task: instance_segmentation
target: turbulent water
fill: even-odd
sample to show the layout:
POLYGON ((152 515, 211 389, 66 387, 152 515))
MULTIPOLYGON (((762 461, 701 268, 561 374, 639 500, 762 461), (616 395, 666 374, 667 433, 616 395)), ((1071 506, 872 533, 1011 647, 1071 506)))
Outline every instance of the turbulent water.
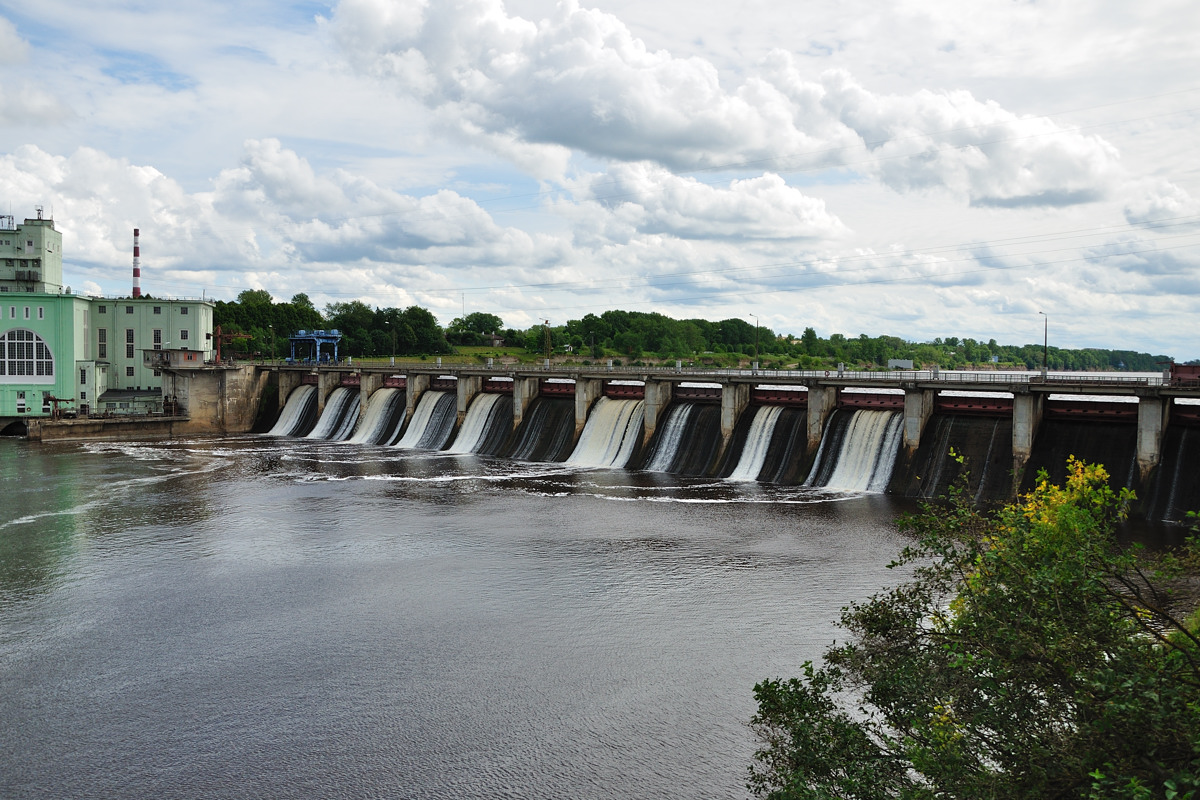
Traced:
POLYGON ((732 481, 753 481, 757 479, 763 467, 776 425, 783 410, 781 406, 762 406, 756 410, 746 442, 737 464, 728 479, 732 481))
POLYGON ((336 387, 327 401, 323 412, 314 429, 308 434, 307 438, 339 441, 348 438, 359 415, 360 395, 358 388, 336 387))
POLYGON ((297 435, 304 422, 304 417, 315 409, 316 397, 316 387, 307 385, 299 387, 289 395, 286 403, 280 414, 279 419, 268 434, 275 436, 286 436, 297 435))
POLYGON ((44 445, 0 439, 0 797, 541 798, 745 797, 746 768, 756 745, 748 726, 756 680, 793 675, 835 637, 839 608, 897 578, 884 568, 904 542, 893 530, 888 499, 761 484, 680 479, 658 473, 590 469, 304 439, 244 437, 225 440, 44 445))
POLYGON ((471 453, 476 450, 485 433, 494 409, 502 396, 498 394, 479 394, 471 403, 461 429, 452 445, 448 448, 448 452, 465 453, 471 453))
POLYGON ((834 428, 846 418, 832 417, 826 435, 822 440, 813 474, 807 482, 811 485, 851 491, 881 492, 887 487, 901 442, 903 419, 901 412, 867 409, 851 411, 844 428, 834 428))
POLYGON ((588 418, 577 445, 566 463, 573 466, 598 467, 622 467, 626 465, 635 448, 643 430, 644 416, 644 403, 640 400, 601 397, 597 401, 588 418))

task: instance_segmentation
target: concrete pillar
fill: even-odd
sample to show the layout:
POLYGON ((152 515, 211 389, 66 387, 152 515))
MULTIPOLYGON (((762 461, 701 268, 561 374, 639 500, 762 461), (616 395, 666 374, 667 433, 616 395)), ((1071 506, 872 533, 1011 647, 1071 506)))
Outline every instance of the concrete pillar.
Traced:
POLYGON ((1027 393, 1014 393, 1013 412, 1013 490, 1018 492, 1022 481, 1024 467, 1032 452, 1032 448, 1042 418, 1044 395, 1027 393))
POLYGON ((318 378, 317 413, 319 418, 324 410, 326 400, 333 390, 340 385, 341 373, 338 371, 327 370, 320 373, 318 378))
POLYGON ((904 417, 904 447, 910 454, 915 452, 919 445, 922 431, 933 412, 935 404, 936 392, 932 390, 912 389, 906 387, 905 392, 904 417))
POLYGON ((298 370, 278 370, 278 410, 282 411, 291 393, 301 384, 303 373, 298 370))
POLYGON ((721 419, 722 449, 727 446, 732 436, 738 420, 749 404, 751 389, 751 385, 742 383, 736 384, 731 383, 722 386, 721 409, 721 419))
POLYGON ((672 384, 668 381, 657 381, 644 377, 644 432, 643 443, 648 442, 656 429, 658 420, 665 411, 672 398, 672 384))
POLYGON ((603 381, 598 379, 578 379, 576 383, 575 396, 575 428, 574 439, 576 443, 586 423, 591 406, 602 395, 603 387, 603 381))
POLYGON ((367 373, 363 372, 360 377, 360 418, 365 417, 369 403, 370 396, 382 386, 384 376, 380 373, 367 373))
POLYGON ((483 378, 479 376, 469 376, 459 375, 457 381, 457 414, 456 427, 461 427, 466 417, 471 401, 482 391, 483 378))
POLYGON ((1146 481, 1150 474, 1159 464, 1161 457, 1161 445, 1163 432, 1167 424, 1170 401, 1157 396, 1147 395, 1139 395, 1136 459, 1141 480, 1146 481))
POLYGON ((406 374, 406 403, 405 426, 411 420, 421 396, 430 386, 430 374, 406 374))
POLYGON ((808 452, 815 453, 819 448, 825 425, 832 411, 836 408, 837 392, 836 387, 830 387, 812 383, 808 386, 807 427, 807 436, 808 452))
POLYGON ((513 384, 513 426, 514 430, 521 424, 530 405, 538 395, 540 382, 538 378, 526 378, 514 375, 513 384))

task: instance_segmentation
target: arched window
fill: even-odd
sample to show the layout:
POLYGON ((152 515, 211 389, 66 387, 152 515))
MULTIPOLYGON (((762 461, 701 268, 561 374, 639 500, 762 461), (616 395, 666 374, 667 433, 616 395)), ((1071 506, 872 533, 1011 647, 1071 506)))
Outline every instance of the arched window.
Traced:
POLYGON ((12 329, 0 335, 0 381, 8 383, 54 383, 54 361, 50 349, 41 337, 28 329, 12 329))

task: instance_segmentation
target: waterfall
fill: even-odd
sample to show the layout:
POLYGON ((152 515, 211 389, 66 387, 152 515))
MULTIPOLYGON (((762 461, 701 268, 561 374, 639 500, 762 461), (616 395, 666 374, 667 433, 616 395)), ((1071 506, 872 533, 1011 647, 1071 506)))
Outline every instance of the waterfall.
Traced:
POLYGON ((783 410, 782 406, 762 406, 757 409, 743 450, 736 467, 727 479, 733 481, 753 481, 757 479, 764 465, 777 422, 783 410))
POLYGON ((813 471, 813 477, 805 484, 848 491, 882 492, 886 489, 900 444, 903 424, 902 412, 861 409, 853 412, 841 436, 836 436, 832 418, 823 439, 813 471))
POLYGON ((331 394, 325 406, 324 411, 313 430, 305 437, 312 439, 339 440, 347 435, 357 419, 359 408, 359 390, 345 387, 337 387, 331 394))
POLYGON ((575 450, 566 461, 568 465, 591 467, 625 467, 642 433, 644 417, 644 404, 642 400, 602 398, 596 403, 587 421, 575 450))
POLYGON ((645 466, 645 470, 662 472, 669 471, 678 452, 688 423, 694 409, 694 404, 686 403, 673 408, 659 437, 654 455, 645 466))
POLYGON ((380 444, 385 435, 394 415, 395 406, 404 396, 402 391, 395 388, 380 388, 370 396, 366 413, 362 416, 357 428, 348 441, 354 443, 380 444))
POLYGON ((497 394, 484 393, 477 396, 471 404, 458 435, 452 446, 448 448, 448 452, 457 453, 473 453, 483 437, 494 409, 501 396, 497 394))
POLYGON ((445 443, 452 431, 455 417, 456 394, 449 392, 431 390, 423 393, 403 438, 395 446, 402 448, 429 449, 440 449, 445 443))
POLYGON ((574 401, 557 398, 538 398, 533 400, 528 413, 528 419, 523 422, 519 431, 519 437, 512 450, 511 457, 518 460, 560 462, 570 455, 570 447, 574 432, 574 401))
POLYGON ((316 387, 311 385, 303 385, 298 387, 290 394, 277 422, 267 435, 276 436, 288 436, 295 435, 302 426, 307 415, 315 409, 316 387))

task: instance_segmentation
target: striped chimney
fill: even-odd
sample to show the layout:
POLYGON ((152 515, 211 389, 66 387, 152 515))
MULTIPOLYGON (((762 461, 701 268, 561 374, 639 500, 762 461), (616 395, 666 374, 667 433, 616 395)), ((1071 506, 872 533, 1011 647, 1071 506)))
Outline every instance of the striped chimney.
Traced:
POLYGON ((135 299, 141 296, 140 279, 141 275, 140 262, 139 229, 135 228, 133 231, 134 240, 133 251, 133 266, 132 264, 133 276, 132 295, 135 299))

